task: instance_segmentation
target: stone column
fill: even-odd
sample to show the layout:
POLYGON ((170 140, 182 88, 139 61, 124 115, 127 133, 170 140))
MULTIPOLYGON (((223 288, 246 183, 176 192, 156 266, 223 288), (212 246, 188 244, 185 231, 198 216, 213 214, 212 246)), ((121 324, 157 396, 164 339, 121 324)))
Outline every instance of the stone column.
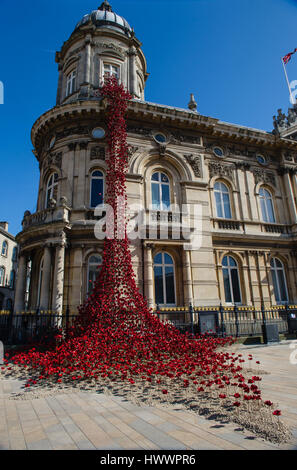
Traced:
POLYGON ((144 257, 144 272, 145 296, 146 296, 149 308, 153 308, 154 306, 154 277, 153 268, 152 251, 153 245, 150 244, 145 246, 144 257))
POLYGON ((45 245, 44 250, 43 272, 42 279, 41 287, 40 300, 40 310, 46 310, 49 308, 50 290, 50 286, 51 264, 51 253, 49 245, 45 245))
POLYGON ((136 47, 132 46, 129 51, 129 73, 130 81, 129 79, 130 85, 130 92, 133 98, 135 95, 137 95, 137 82, 136 63, 136 47))
POLYGON ((14 308, 14 312, 18 312, 24 310, 25 300, 26 283, 27 267, 27 260, 25 255, 21 254, 19 259, 17 276, 16 280, 15 299, 14 308))
POLYGON ((287 197, 289 209, 289 211, 291 219, 290 223, 296 224, 297 220, 297 214, 295 200, 293 191, 289 172, 286 172, 284 176, 285 182, 285 186, 287 197))
POLYGON ((62 236, 60 241, 57 243, 55 251, 55 266, 54 273, 53 290, 52 309, 58 314, 62 314, 63 304, 64 277, 65 253, 66 240, 64 236, 62 236))
POLYGON ((193 306, 193 298, 192 279, 191 266, 190 257, 190 253, 188 250, 184 250, 183 253, 183 271, 184 293, 184 301, 185 305, 189 305, 192 304, 193 306))
POLYGON ((87 36, 85 44, 85 65, 84 78, 84 82, 85 84, 89 84, 90 83, 91 67, 91 40, 90 36, 87 36))

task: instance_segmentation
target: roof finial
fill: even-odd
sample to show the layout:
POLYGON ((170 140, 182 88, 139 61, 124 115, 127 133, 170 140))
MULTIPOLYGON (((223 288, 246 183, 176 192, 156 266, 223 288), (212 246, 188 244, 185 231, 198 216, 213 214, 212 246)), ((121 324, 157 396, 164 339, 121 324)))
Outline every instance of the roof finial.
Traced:
POLYGON ((105 11, 107 11, 112 12, 112 8, 109 2, 107 1, 109 0, 104 0, 100 7, 98 7, 98 10, 105 11))
POLYGON ((197 103, 194 98, 194 94, 190 94, 190 101, 188 105, 188 108, 193 111, 197 111, 197 103))

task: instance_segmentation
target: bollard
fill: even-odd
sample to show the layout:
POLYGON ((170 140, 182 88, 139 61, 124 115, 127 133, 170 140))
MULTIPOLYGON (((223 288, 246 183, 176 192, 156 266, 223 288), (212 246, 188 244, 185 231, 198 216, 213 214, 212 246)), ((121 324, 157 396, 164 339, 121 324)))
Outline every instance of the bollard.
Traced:
POLYGON ((4 346, 2 341, 0 341, 0 365, 3 365, 4 363, 4 346))

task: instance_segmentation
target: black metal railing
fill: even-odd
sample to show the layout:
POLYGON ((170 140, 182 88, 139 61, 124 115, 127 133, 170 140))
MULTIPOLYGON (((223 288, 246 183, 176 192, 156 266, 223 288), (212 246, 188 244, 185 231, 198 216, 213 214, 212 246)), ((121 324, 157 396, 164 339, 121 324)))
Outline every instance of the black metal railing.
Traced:
MULTIPOLYGON (((184 333, 201 334, 211 334, 219 336, 250 337, 262 336, 264 330, 271 325, 277 326, 278 334, 297 334, 297 305, 284 305, 258 309, 238 306, 228 307, 220 305, 219 307, 194 307, 190 306, 184 307, 158 308, 154 311, 162 322, 168 322, 184 333)), ((5 344, 26 344, 40 341, 44 342, 51 341, 58 332, 62 330, 67 337, 69 329, 78 317, 67 309, 62 315, 54 311, 43 311, 37 310, 22 312, 14 314, 8 311, 0 311, 0 340, 5 344)))
POLYGON ((263 335, 263 328, 272 325, 277 325, 278 334, 293 334, 297 333, 297 305, 283 305, 266 308, 256 309, 253 307, 241 307, 237 306, 229 307, 223 307, 222 305, 218 307, 184 307, 162 308, 157 307, 156 312, 160 320, 171 323, 181 331, 197 334, 213 334, 223 336, 246 337, 255 337, 263 335))
POLYGON ((69 309, 61 315, 54 311, 44 311, 34 310, 15 314, 5 311, 0 311, 0 340, 5 344, 27 344, 41 341, 43 342, 52 341, 57 334, 62 330, 67 336, 68 330, 73 324, 78 315, 70 314, 69 309))

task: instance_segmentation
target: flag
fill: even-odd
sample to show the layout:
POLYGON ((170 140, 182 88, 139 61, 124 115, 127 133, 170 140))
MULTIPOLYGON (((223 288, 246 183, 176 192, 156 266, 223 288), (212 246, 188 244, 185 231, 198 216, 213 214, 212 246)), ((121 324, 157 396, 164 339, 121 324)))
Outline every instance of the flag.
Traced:
POLYGON ((297 48, 295 48, 294 51, 289 53, 282 58, 284 64, 286 64, 291 60, 291 56, 297 52, 297 48))

